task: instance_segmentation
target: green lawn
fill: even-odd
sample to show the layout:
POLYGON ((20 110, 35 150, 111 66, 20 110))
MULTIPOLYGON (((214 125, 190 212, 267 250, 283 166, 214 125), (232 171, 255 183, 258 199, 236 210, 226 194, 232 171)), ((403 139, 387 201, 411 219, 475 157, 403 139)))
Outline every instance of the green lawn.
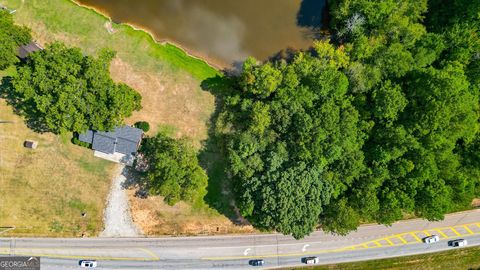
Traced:
POLYGON ((458 249, 442 252, 394 258, 351 263, 311 267, 289 268, 287 269, 299 269, 322 270, 371 270, 376 269, 415 270, 441 270, 445 269, 454 270, 468 270, 466 269, 476 270, 480 269, 480 246, 467 248, 458 249))

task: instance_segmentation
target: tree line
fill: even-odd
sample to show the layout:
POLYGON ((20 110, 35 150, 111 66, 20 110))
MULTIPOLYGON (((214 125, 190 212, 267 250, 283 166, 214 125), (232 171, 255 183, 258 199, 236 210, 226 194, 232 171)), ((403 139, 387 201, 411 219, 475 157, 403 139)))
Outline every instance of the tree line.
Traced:
POLYGON ((390 224, 411 214, 431 220, 441 220, 445 213, 467 208, 473 199, 480 194, 479 86, 480 58, 480 4, 474 1, 460 0, 446 4, 440 0, 377 1, 369 0, 330 0, 332 41, 316 42, 310 51, 296 53, 293 58, 260 63, 251 58, 244 63, 242 74, 230 79, 224 105, 217 122, 218 132, 223 139, 229 174, 234 184, 241 213, 261 229, 274 230, 301 238, 320 226, 327 231, 343 234, 356 229, 362 221, 390 224))

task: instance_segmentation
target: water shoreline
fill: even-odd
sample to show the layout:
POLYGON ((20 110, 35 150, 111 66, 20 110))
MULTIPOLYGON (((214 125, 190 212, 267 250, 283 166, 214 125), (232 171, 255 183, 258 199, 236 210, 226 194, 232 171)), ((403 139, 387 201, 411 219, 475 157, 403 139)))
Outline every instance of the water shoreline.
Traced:
POLYGON ((80 3, 75 0, 69 0, 80 8, 84 8, 92 11, 108 20, 113 25, 124 25, 132 28, 137 31, 141 31, 145 33, 150 36, 155 43, 159 45, 164 46, 168 44, 172 46, 176 47, 185 52, 187 56, 197 59, 204 62, 209 66, 219 71, 231 68, 234 64, 228 64, 219 60, 214 59, 213 57, 209 57, 200 52, 186 47, 179 44, 179 43, 169 39, 160 39, 155 36, 151 31, 146 28, 127 22, 115 23, 107 12, 101 10, 97 8, 92 6, 86 5, 80 3))

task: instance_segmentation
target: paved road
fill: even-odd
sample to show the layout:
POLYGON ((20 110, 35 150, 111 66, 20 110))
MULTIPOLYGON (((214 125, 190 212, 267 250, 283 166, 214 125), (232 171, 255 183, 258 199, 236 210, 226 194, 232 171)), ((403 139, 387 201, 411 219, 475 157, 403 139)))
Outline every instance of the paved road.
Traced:
POLYGON ((422 220, 413 220, 399 222, 390 227, 379 225, 366 225, 345 237, 329 235, 319 231, 302 240, 298 241, 290 237, 275 234, 234 236, 159 238, 98 238, 76 239, 28 238, 0 238, 0 255, 33 255, 42 256, 42 269, 79 269, 77 260, 89 258, 96 259, 100 269, 249 269, 248 260, 254 258, 264 258, 266 268, 301 265, 301 258, 307 256, 318 256, 323 264, 391 257, 453 249, 447 245, 448 240, 460 238, 468 239, 469 245, 480 245, 480 210, 447 215, 445 220, 440 222, 429 222, 422 220), (431 234, 440 235, 441 242, 429 245, 422 243, 421 238, 431 234))

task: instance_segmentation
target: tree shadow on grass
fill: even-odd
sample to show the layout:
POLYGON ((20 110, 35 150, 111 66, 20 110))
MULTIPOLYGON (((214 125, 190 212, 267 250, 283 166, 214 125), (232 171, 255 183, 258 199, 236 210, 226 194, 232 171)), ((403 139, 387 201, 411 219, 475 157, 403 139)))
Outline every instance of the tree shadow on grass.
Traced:
POLYGON ((215 96, 215 110, 209 121, 208 128, 208 139, 203 142, 203 148, 199 155, 199 160, 200 164, 207 172, 209 180, 207 190, 207 194, 204 199, 207 204, 231 220, 234 224, 241 225, 246 224, 235 205, 235 197, 232 191, 232 186, 227 173, 227 161, 225 158, 224 140, 221 134, 218 133, 216 124, 223 105, 223 100, 230 89, 231 79, 226 76, 218 76, 210 78, 203 81, 201 85, 202 89, 211 93, 215 96))
POLYGON ((20 97, 14 93, 14 89, 12 83, 12 77, 3 77, 0 86, 0 97, 6 100, 8 105, 12 106, 13 109, 16 114, 24 117, 27 126, 34 131, 39 133, 43 133, 51 131, 47 126, 43 117, 35 109, 35 107, 32 101, 25 101, 20 97))

